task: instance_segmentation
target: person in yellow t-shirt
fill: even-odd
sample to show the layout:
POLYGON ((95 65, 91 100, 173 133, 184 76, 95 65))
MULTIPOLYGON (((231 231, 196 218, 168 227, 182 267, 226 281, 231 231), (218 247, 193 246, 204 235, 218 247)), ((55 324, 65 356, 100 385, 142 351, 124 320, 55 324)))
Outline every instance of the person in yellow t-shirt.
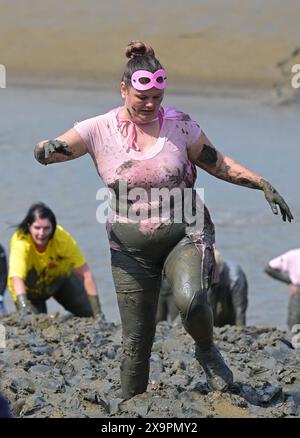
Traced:
POLYGON ((94 277, 73 237, 61 226, 56 223, 56 218, 51 209, 42 203, 36 203, 30 207, 25 217, 19 225, 11 238, 9 264, 8 285, 18 311, 25 313, 47 313, 46 300, 52 297, 66 309, 75 315, 80 317, 99 316, 103 317, 94 277))

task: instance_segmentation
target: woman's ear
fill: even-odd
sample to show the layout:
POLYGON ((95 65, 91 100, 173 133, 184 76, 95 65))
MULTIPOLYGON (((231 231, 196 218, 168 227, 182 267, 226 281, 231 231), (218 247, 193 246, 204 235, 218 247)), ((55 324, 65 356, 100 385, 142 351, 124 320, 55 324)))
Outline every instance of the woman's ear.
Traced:
POLYGON ((124 81, 123 80, 120 84, 120 90, 121 96, 124 100, 126 98, 127 90, 127 88, 124 81))

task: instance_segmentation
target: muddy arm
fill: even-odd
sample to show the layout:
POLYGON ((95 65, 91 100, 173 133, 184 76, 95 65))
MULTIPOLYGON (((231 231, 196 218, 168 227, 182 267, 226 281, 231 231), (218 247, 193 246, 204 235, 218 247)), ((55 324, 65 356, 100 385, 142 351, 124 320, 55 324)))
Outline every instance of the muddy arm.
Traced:
POLYGON ((284 200, 272 185, 261 177, 244 166, 235 161, 231 158, 220 153, 212 144, 203 131, 195 144, 188 146, 188 154, 189 158, 192 162, 212 175, 218 178, 231 183, 242 186, 263 191, 266 199, 270 205, 274 214, 278 214, 278 205, 284 222, 287 219, 290 223, 293 218, 288 206, 284 200))
POLYGON ((267 265, 265 268, 265 273, 266 273, 273 278, 283 282, 289 285, 291 282, 289 275, 286 273, 270 267, 270 265, 267 265))
POLYGON ((72 128, 64 134, 60 136, 53 140, 44 140, 37 144, 34 150, 34 156, 38 162, 44 165, 71 160, 79 157, 87 153, 87 148, 81 137, 76 130, 72 128))

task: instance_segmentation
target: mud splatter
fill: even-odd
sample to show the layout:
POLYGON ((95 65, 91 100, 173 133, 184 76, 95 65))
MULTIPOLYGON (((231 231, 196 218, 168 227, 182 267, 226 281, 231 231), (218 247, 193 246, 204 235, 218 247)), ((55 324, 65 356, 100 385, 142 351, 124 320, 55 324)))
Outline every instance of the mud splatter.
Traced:
POLYGON ((15 313, 0 319, 7 332, 7 348, 0 351, 1 390, 10 401, 12 412, 18 417, 50 418, 73 417, 166 417, 292 417, 299 416, 300 387, 299 349, 290 348, 289 333, 270 328, 226 326, 215 330, 215 341, 235 376, 236 384, 231 393, 223 394, 209 391, 202 370, 192 355, 193 341, 186 334, 180 323, 171 325, 165 322, 158 324, 151 357, 151 371, 147 392, 125 402, 121 395, 119 376, 121 349, 121 328, 113 323, 95 321, 91 319, 56 315, 52 318, 45 315, 23 318, 15 313))

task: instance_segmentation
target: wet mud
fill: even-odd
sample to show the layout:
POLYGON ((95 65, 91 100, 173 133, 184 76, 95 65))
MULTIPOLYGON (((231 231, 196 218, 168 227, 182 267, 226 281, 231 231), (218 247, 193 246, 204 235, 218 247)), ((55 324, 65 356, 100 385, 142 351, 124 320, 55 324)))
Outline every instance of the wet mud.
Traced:
POLYGON ((187 335, 180 324, 171 325, 165 322, 158 324, 151 357, 151 371, 147 392, 126 401, 122 400, 119 378, 119 368, 121 349, 121 327, 109 322, 97 322, 89 318, 76 318, 57 314, 52 317, 42 315, 20 319, 19 315, 13 314, 0 319, 6 330, 6 349, 0 349, 1 390, 10 402, 11 410, 16 417, 41 417, 58 418, 90 417, 94 418, 111 417, 167 417, 189 418, 206 417, 299 417, 300 349, 292 346, 290 333, 269 328, 227 326, 215 329, 215 340, 235 376, 236 382, 230 393, 209 392, 203 372, 194 358, 193 340, 187 335))

